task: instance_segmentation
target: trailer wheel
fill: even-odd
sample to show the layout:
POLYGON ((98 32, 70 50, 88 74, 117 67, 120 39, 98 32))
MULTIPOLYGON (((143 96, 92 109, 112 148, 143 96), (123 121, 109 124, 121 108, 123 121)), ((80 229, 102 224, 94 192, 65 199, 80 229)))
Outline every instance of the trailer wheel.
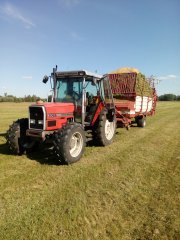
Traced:
MULTIPOLYGON (((14 124, 10 125, 9 129, 6 134, 7 144, 10 151, 15 154, 20 155, 22 154, 26 151, 25 144, 30 141, 29 137, 26 136, 26 131, 28 128, 28 119, 26 118, 21 118, 23 119, 19 119, 16 121, 12 123, 14 124)), ((34 145, 31 141, 31 146, 35 146, 34 145)))
POLYGON ((54 132, 54 137, 53 142, 55 154, 60 162, 62 163, 69 164, 77 162, 82 156, 84 152, 86 139, 85 141, 85 134, 83 129, 80 124, 74 123, 70 124, 69 124, 62 128, 59 132, 55 133, 54 132))
POLYGON ((99 122, 96 131, 94 133, 94 137, 97 142, 102 146, 106 146, 112 143, 116 130, 116 120, 115 115, 111 122, 107 118, 107 116, 106 111, 104 111, 100 114, 99 118, 99 122))
POLYGON ((141 118, 137 119, 137 126, 143 128, 146 126, 146 118, 141 118))

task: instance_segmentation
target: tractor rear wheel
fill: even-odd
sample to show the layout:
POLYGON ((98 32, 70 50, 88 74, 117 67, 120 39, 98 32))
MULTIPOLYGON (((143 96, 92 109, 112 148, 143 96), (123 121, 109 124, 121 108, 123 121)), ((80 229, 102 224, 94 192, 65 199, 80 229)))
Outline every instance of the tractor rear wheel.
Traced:
POLYGON ((99 118, 99 122, 95 132, 94 133, 95 140, 102 146, 106 146, 112 143, 116 130, 116 120, 115 115, 112 120, 113 121, 109 121, 107 117, 106 111, 104 111, 100 114, 99 118))
POLYGON ((80 124, 74 123, 70 124, 69 124, 62 128, 59 132, 55 133, 54 134, 54 138, 53 142, 55 154, 60 162, 62 163, 69 164, 77 162, 82 156, 84 152, 86 139, 85 141, 85 134, 83 129, 80 124))

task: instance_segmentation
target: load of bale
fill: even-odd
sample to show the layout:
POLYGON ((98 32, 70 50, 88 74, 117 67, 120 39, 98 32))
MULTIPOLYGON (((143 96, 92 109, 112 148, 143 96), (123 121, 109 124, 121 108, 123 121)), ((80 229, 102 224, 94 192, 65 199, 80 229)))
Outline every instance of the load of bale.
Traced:
MULTIPOLYGON (((110 74, 118 74, 126 75, 128 73, 136 73, 136 77, 135 86, 134 93, 135 91, 136 96, 143 96, 152 97, 153 95, 153 90, 150 85, 149 81, 146 79, 145 75, 141 73, 138 69, 130 67, 123 67, 125 68, 120 68, 116 70, 109 73, 110 74)), ((121 78, 117 78, 119 79, 120 82, 121 80, 121 78)), ((129 81, 131 81, 131 78, 129 78, 129 81)))

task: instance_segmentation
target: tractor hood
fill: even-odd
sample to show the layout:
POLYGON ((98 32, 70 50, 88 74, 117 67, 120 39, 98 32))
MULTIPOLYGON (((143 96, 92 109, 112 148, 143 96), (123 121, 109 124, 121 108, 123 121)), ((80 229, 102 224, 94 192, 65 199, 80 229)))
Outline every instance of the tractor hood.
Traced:
POLYGON ((66 125, 68 121, 74 119, 74 115, 75 107, 73 103, 44 103, 41 101, 37 101, 36 104, 31 105, 29 108, 29 127, 30 129, 28 134, 32 134, 28 136, 33 136, 42 137, 42 130, 49 131, 54 131, 60 129, 65 125, 66 125), (38 134, 35 132, 38 131, 38 134))
POLYGON ((74 111, 75 109, 75 105, 72 103, 57 103, 59 102, 55 103, 54 102, 52 103, 47 103, 37 102, 37 103, 32 105, 32 107, 37 106, 41 106, 45 108, 47 119, 55 117, 62 117, 73 116, 74 111))

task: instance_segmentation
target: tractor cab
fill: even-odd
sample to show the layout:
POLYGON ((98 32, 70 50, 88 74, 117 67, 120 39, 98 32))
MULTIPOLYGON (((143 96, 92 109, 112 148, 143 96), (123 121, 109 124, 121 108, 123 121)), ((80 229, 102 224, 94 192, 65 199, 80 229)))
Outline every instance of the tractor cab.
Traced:
POLYGON ((57 68, 53 69, 53 73, 51 75, 51 79, 53 79, 53 84, 51 84, 53 89, 53 93, 52 100, 55 103, 61 104, 68 103, 74 105, 74 117, 73 121, 80 123, 84 126, 92 126, 95 122, 101 110, 105 107, 110 110, 110 109, 114 108, 113 100, 108 79, 107 79, 101 75, 84 70, 72 71, 57 71, 57 68))

